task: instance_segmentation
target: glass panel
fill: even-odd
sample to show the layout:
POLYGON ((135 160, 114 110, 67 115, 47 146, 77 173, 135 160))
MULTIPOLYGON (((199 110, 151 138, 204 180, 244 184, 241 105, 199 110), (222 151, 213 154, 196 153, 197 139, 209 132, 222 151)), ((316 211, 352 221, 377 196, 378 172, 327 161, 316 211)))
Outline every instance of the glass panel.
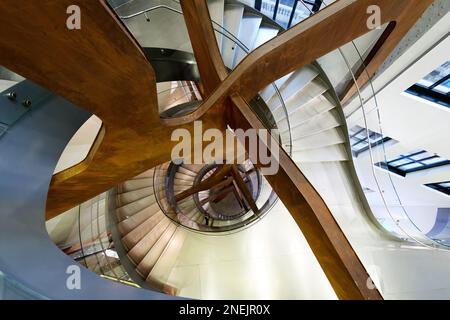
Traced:
POLYGON ((418 168, 424 166, 419 163, 413 163, 399 167, 399 169, 404 170, 402 171, 407 171, 418 168))
POLYGON ((408 164, 412 162, 410 159, 398 159, 400 160, 394 160, 393 162, 389 162, 388 161, 389 165, 396 167, 403 165, 408 164))
POLYGON ((304 20, 309 17, 311 13, 311 9, 310 8, 305 6, 305 4, 301 1, 299 1, 293 18, 292 25, 294 25, 304 20))
POLYGON ((289 23, 290 18, 295 2, 295 0, 280 0, 280 1, 276 17, 276 22, 277 22, 285 28, 287 28, 289 23))
POLYGON ((431 158, 426 160, 422 160, 421 162, 426 165, 429 165, 438 163, 446 161, 445 159, 438 157, 433 157, 435 158, 431 158))
POLYGON ((274 14, 276 2, 275 0, 263 0, 261 6, 261 13, 262 13, 272 19, 274 14))
POLYGON ((436 69, 432 71, 432 72, 422 79, 417 83, 419 85, 427 88, 431 86, 443 78, 447 76, 450 72, 450 61, 448 61, 436 69))
POLYGON ((450 91, 450 79, 447 80, 441 84, 435 87, 434 90, 444 94, 448 94, 450 91))

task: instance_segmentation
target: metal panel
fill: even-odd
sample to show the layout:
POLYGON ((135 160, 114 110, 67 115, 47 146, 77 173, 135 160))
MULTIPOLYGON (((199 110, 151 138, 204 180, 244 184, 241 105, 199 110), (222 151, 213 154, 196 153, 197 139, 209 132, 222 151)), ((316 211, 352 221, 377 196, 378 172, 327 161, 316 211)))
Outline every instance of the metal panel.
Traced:
MULTIPOLYGON (((34 110, 24 115, 0 141, 0 270, 8 275, 12 275, 19 283, 36 292, 52 299, 162 299, 170 297, 150 291, 125 286, 101 278, 95 274, 80 266, 81 290, 71 290, 67 287, 68 275, 68 266, 79 265, 57 248, 46 232, 44 216, 47 194, 51 178, 57 162, 67 143, 79 128, 91 115, 87 111, 83 110, 63 99, 41 89, 40 94, 33 97, 36 102, 34 110)), ((18 85, 21 93, 32 94, 33 90, 27 91, 23 88, 37 88, 31 82, 25 82, 18 85)), ((0 109, 7 103, 5 99, 0 99, 0 109)))

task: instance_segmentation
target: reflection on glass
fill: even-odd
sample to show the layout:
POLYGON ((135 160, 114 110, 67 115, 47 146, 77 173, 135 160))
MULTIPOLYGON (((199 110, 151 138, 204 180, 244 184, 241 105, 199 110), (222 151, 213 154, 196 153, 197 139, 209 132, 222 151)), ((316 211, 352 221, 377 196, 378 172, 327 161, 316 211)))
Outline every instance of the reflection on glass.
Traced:
POLYGON ((272 19, 275 11, 276 1, 274 0, 263 0, 261 4, 261 13, 262 13, 272 19))
POLYGON ((438 166, 446 165, 450 164, 450 161, 435 154, 433 154, 423 150, 417 150, 401 155, 393 160, 389 160, 386 162, 381 162, 377 164, 377 165, 396 173, 404 176, 408 173, 427 169, 438 166))

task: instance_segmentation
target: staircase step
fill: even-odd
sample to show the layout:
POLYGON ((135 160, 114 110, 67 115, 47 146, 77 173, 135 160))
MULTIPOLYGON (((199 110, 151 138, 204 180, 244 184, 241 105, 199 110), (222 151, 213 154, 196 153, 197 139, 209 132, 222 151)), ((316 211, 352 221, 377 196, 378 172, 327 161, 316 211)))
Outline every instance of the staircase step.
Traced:
POLYGON ((160 211, 160 207, 159 207, 158 203, 155 202, 151 205, 146 207, 142 210, 128 218, 118 223, 118 228, 122 236, 124 236, 139 226, 139 225, 152 216, 156 213, 160 211))
POLYGON ((119 193, 124 193, 144 188, 151 186, 153 186, 153 178, 142 178, 140 179, 128 180, 119 185, 118 190, 119 193))
MULTIPOLYGON (((326 86, 318 77, 308 84, 301 90, 287 100, 284 101, 287 112, 290 114, 312 100, 318 97, 328 90, 326 86)), ((269 104, 268 105, 273 114, 275 119, 281 118, 285 116, 285 112, 282 107, 281 103, 279 101, 277 105, 269 104)))
POLYGON ((144 236, 151 232, 158 223, 166 217, 162 211, 158 211, 149 218, 140 224, 135 228, 124 236, 122 239, 123 244, 128 248, 133 248, 138 242, 144 238, 144 236))
MULTIPOLYGON (((225 6, 224 21, 224 27, 230 34, 236 38, 238 38, 242 19, 243 17, 244 7, 241 5, 229 5, 231 4, 225 6)), ((229 68, 233 68, 233 64, 235 56, 238 46, 235 42, 231 40, 224 36, 222 43, 222 56, 225 66, 229 68)))
POLYGON ((349 158, 345 148, 345 144, 338 144, 321 148, 294 152, 292 156, 293 160, 298 163, 309 162, 320 162, 343 161, 347 161, 349 158))
POLYGON ((271 26, 267 26, 263 25, 259 28, 257 36, 252 49, 254 50, 265 43, 277 36, 280 30, 271 26))
MULTIPOLYGON (((276 95, 276 96, 278 100, 278 94, 277 96, 276 94, 276 90, 274 86, 271 84, 270 84, 260 92, 260 95, 263 100, 267 102, 268 101, 276 95)), ((290 73, 275 81, 275 85, 279 88, 280 87, 284 84, 284 82, 288 80, 293 73, 290 73)))
MULTIPOLYGON (((284 101, 288 101, 291 97, 302 90, 317 77, 318 73, 317 69, 312 66, 313 65, 308 65, 292 73, 290 77, 280 86, 278 87, 282 97, 284 101)), ((268 105, 273 105, 280 104, 279 98, 276 94, 268 102, 267 100, 268 105)))
POLYGON ((174 223, 170 223, 168 227, 164 231, 157 241, 151 248, 145 257, 139 264, 137 267, 137 271, 144 277, 147 278, 154 266, 166 247, 170 240, 177 227, 174 223))
POLYGON ((154 173, 155 169, 154 168, 149 170, 148 170, 140 174, 133 179, 149 178, 153 178, 154 173))
POLYGON ((299 151, 315 149, 333 145, 338 144, 345 143, 346 139, 341 127, 337 127, 318 133, 318 134, 294 140, 292 144, 293 148, 293 151, 299 151))
POLYGON ((306 122, 302 123, 302 124, 291 129, 291 135, 293 140, 297 140, 297 139, 317 134, 324 131, 337 127, 341 125, 341 121, 338 113, 334 108, 328 112, 321 114, 306 122))
POLYGON ((116 212, 117 218, 121 221, 126 219, 130 217, 136 213, 150 206, 154 203, 156 202, 155 194, 154 196, 152 193, 152 195, 142 198, 133 202, 127 203, 126 205, 116 208, 116 212))
POLYGON ((177 173, 181 173, 181 174, 195 178, 197 175, 197 173, 192 171, 188 169, 183 167, 179 167, 177 173))
MULTIPOLYGON (((207 0, 209 12, 212 21, 216 23, 213 23, 213 28, 216 29, 221 29, 217 26, 223 26, 224 24, 224 7, 225 5, 224 0, 207 0)), ((223 37, 221 33, 215 32, 216 37, 219 50, 221 50, 222 46, 223 37)))
POLYGON ((176 180, 191 181, 193 182, 195 178, 195 176, 184 174, 186 173, 176 172, 175 174, 175 178, 176 180))
POLYGON ((138 200, 151 195, 154 193, 154 189, 152 185, 151 187, 148 187, 132 191, 127 192, 125 193, 117 194, 117 200, 116 202, 119 207, 123 206, 130 203, 138 200))
POLYGON ((170 274, 176 263, 178 257, 182 249, 184 242, 186 238, 186 231, 182 228, 177 228, 172 237, 169 243, 166 247, 153 268, 147 278, 147 282, 156 286, 166 285, 170 276, 170 274))
POLYGON ((162 218, 156 226, 148 233, 133 247, 129 250, 128 255, 132 262, 138 266, 144 259, 151 250, 153 246, 157 243, 158 240, 171 223, 171 221, 166 217, 162 218))
POLYGON ((191 186, 187 185, 182 185, 178 184, 173 186, 174 193, 177 194, 182 192, 186 190, 191 188, 191 186))
MULTIPOLYGON (((241 24, 240 30, 238 38, 248 49, 248 51, 251 51, 254 45, 258 32, 260 26, 262 21, 262 17, 256 15, 250 14, 244 14, 241 24)), ((247 54, 243 49, 237 47, 237 50, 233 64, 233 69, 238 65, 247 54)))
MULTIPOLYGON (((289 114, 289 123, 291 128, 294 128, 306 122, 313 121, 315 120, 313 118, 331 110, 335 107, 328 99, 321 95, 310 101, 306 104, 298 108, 289 114)), ((280 133, 287 130, 287 124, 285 114, 280 118, 276 119, 280 133)))
POLYGON ((191 186, 193 185, 193 181, 192 179, 190 180, 184 180, 175 178, 174 181, 174 185, 176 186, 180 185, 185 186, 191 186))

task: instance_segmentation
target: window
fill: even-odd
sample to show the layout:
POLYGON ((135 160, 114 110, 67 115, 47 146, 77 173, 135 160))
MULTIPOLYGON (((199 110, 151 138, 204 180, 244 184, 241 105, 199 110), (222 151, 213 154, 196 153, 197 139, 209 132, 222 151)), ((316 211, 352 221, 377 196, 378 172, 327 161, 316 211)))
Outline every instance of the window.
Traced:
POLYGON ((450 61, 447 61, 442 65, 438 68, 434 70, 406 91, 409 93, 437 103, 450 108, 450 61))
POLYGON ((275 21, 285 28, 289 28, 299 22, 300 22, 320 10, 320 9, 323 4, 323 0, 258 0, 254 2, 254 7, 262 13, 275 21))
POLYGON ((445 194, 450 196, 450 181, 446 181, 446 182, 433 183, 427 184, 425 185, 431 188, 441 192, 445 194))
POLYGON ((449 160, 442 158, 435 154, 433 154, 423 150, 417 150, 415 151, 401 155, 397 158, 394 159, 387 162, 382 162, 375 164, 378 166, 405 177, 409 173, 419 171, 436 167, 450 164, 449 160))
POLYGON ((367 135, 367 130, 357 125, 350 130, 350 140, 352 151, 355 157, 356 157, 361 153, 369 149, 369 146, 374 147, 388 141, 393 140, 388 137, 384 137, 380 134, 369 130, 369 135, 367 135))

